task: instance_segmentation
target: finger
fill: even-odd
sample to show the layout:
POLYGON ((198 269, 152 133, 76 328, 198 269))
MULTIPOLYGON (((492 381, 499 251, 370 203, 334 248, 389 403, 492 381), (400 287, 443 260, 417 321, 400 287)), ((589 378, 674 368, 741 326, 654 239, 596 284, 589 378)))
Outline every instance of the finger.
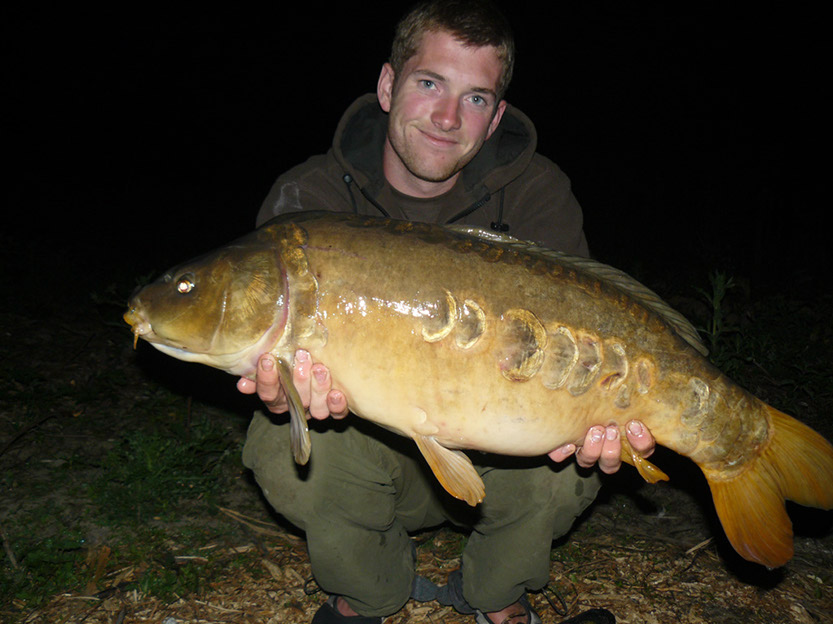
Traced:
POLYGON ((288 405, 282 387, 281 387, 275 358, 269 354, 265 354, 259 359, 256 381, 256 390, 259 397, 270 411, 274 413, 282 413, 288 409, 288 405))
POLYGON ((583 444, 576 453, 576 460, 579 465, 586 468, 593 466, 598 460, 601 454, 603 446, 605 434, 605 429, 600 426, 593 426, 587 433, 583 444))
POLYGON ((569 444, 563 445, 551 451, 548 455, 553 461, 557 462, 561 462, 569 458, 572 454, 576 452, 576 447, 573 443, 569 444))
POLYGON ((332 389, 327 395, 327 403, 330 414, 333 418, 338 419, 344 418, 348 414, 349 409, 346 397, 339 389, 332 389))
POLYGON ((309 407, 311 398, 311 374, 312 362, 308 351, 298 349, 295 354, 293 372, 293 382, 298 392, 298 394, 304 407, 309 407))
POLYGON ((632 420, 627 424, 626 431, 628 440, 634 450, 643 457, 647 458, 653 453, 656 445, 656 441, 648 428, 640 421, 636 420, 632 420))
POLYGON ((256 391, 256 384, 254 381, 244 377, 241 377, 237 383, 237 388, 241 393, 246 394, 254 394, 256 391))
POLYGON ((328 369, 323 364, 315 364, 312 368, 311 373, 309 413, 313 418, 322 419, 329 417, 331 413, 329 408, 327 399, 331 386, 331 380, 328 369))
POLYGON ((618 471, 621 466, 621 441, 618 426, 612 425, 606 428, 601 452, 598 461, 599 469, 606 474, 611 474, 618 471))

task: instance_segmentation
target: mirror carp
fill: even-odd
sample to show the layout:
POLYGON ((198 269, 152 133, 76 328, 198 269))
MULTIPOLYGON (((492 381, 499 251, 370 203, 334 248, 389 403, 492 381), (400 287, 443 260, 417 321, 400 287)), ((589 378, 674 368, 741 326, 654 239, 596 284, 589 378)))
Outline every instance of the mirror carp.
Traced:
MULTIPOLYGON (((833 508, 833 446, 815 431, 750 394, 710 364, 695 329, 651 291, 617 269, 586 259, 576 258, 485 231, 344 214, 304 212, 280 216, 225 247, 173 269, 132 296, 125 317, 135 335, 168 355, 253 378, 260 354, 273 352, 289 395, 292 449, 299 464, 309 460, 310 443, 304 410, 292 385, 290 365, 296 349, 302 348, 330 369, 334 387, 343 389, 352 413, 413 439, 445 490, 474 506, 484 498, 484 485, 462 449, 521 456, 542 455, 568 442, 580 444, 589 426, 641 419, 659 443, 695 461, 707 478, 719 518, 733 547, 745 558, 772 568, 782 565, 793 555, 792 527, 783 501, 826 509, 833 508)), ((650 483, 667 478, 666 474, 629 448, 623 431, 623 456, 650 483)))

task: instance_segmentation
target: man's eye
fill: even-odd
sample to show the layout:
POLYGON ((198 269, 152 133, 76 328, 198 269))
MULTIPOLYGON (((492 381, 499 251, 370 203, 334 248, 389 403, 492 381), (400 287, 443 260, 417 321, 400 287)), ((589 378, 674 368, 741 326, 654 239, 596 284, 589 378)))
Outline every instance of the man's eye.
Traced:
POLYGON ((432 89, 436 87, 434 81, 427 79, 423 79, 421 80, 420 81, 420 85, 424 88, 428 89, 432 89))

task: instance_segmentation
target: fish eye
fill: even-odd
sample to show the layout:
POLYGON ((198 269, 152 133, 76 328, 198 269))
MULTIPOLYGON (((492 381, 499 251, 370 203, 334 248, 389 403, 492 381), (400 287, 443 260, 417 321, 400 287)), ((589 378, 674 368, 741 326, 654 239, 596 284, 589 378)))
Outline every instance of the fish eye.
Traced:
POLYGON ((182 294, 186 294, 190 292, 195 286, 191 274, 185 274, 178 278, 176 282, 176 289, 178 293, 182 294))

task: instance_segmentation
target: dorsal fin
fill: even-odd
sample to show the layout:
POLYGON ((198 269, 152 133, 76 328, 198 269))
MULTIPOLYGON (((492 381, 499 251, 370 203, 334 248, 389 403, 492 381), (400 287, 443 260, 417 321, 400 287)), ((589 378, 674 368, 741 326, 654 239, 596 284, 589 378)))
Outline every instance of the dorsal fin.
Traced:
POLYGON ((708 350, 702 342, 696 329, 685 317, 670 306, 657 294, 621 270, 591 259, 574 256, 542 247, 533 243, 525 242, 508 235, 469 226, 449 225, 445 227, 451 231, 464 234, 490 242, 497 243, 528 253, 543 257, 569 268, 586 273, 624 292, 645 307, 656 313, 669 323, 682 338, 704 356, 708 356, 708 350))

